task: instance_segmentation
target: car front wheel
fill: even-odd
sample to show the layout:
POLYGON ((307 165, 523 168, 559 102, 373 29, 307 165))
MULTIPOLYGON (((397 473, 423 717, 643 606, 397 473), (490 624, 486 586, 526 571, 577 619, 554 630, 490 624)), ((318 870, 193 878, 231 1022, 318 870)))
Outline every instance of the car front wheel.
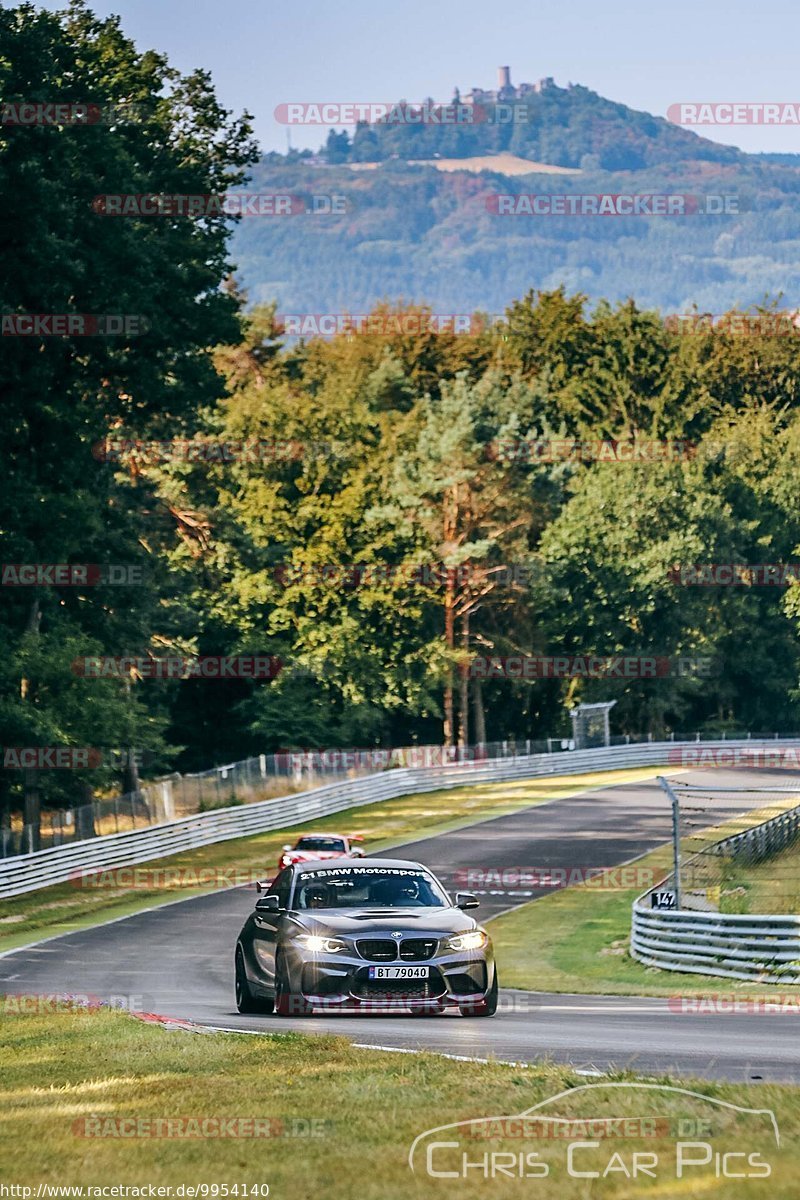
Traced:
POLYGON ((244 1014, 253 1014, 257 1013, 268 1014, 272 1012, 274 1007, 273 1001, 257 997, 252 991, 246 975, 243 953, 240 948, 236 951, 235 964, 235 999, 238 1012, 244 1014))
POLYGON ((463 1016, 484 1017, 490 1017, 496 1014, 498 1002, 498 982, 497 971, 495 970, 493 982, 489 990, 481 1001, 473 1002, 460 1006, 460 1011, 463 1016))
POLYGON ((277 955, 276 960, 276 989, 274 1006, 277 1015, 286 1017, 291 1016, 302 1016, 311 1015, 312 1007, 305 999, 301 993, 295 993, 290 990, 290 986, 282 955, 277 955))

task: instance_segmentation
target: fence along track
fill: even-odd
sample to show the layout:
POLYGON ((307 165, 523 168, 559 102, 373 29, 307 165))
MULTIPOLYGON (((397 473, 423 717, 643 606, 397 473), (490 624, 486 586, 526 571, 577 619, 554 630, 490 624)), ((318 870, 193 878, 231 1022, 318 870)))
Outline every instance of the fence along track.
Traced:
POLYGON ((674 743, 646 744, 480 761, 429 768, 399 768, 286 796, 182 818, 160 825, 66 844, 0 861, 0 900, 73 879, 80 873, 130 866, 211 844, 299 824, 347 809, 407 795, 481 783, 592 772, 598 770, 658 764, 666 760, 668 749, 674 749, 674 743))
MULTIPOLYGON (((68 881, 83 873, 133 865, 220 842, 283 828, 360 806, 422 792, 515 779, 580 774, 631 767, 664 765, 680 746, 697 748, 694 742, 668 741, 468 762, 438 767, 399 768, 294 794, 182 818, 156 826, 102 836, 0 860, 0 900, 68 881)), ((717 743, 727 751, 758 749, 758 742, 743 739, 717 743)), ((769 741, 764 744, 769 751, 799 746, 798 739, 769 741)))
MULTIPOLYGON (((800 984, 800 915, 788 915, 710 913, 693 910, 654 910, 649 907, 652 891, 669 888, 671 877, 637 898, 632 906, 631 955, 644 964, 671 971, 722 977, 761 983, 800 984)), ((687 860, 685 867, 705 855, 737 859, 750 863, 763 861, 793 844, 800 833, 800 810, 799 806, 721 841, 687 860)))

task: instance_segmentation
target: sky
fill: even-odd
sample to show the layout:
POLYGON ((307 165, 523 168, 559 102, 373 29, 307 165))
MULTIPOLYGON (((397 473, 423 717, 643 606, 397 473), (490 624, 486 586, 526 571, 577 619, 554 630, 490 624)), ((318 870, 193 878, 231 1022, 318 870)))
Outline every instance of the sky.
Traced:
MULTIPOLYGON (((140 50, 158 48, 183 72, 200 66, 211 71, 220 101, 234 111, 250 110, 262 150, 286 151, 288 130, 274 119, 275 108, 283 103, 450 100, 454 88, 495 87, 498 65, 509 65, 514 83, 553 76, 557 84, 580 83, 613 100, 664 117, 670 104, 682 102, 799 102, 800 6, 781 0, 672 0, 668 4, 631 0, 507 0, 493 4, 482 0, 405 0, 401 4, 361 0, 299 0, 292 4, 265 0, 95 0, 88 5, 100 15, 117 14, 140 50)), ((800 152, 800 126, 704 127, 703 135, 751 151, 800 152)), ((293 127, 292 146, 318 148, 327 131, 293 127)), ((64 6, 59 2, 41 5, 52 10, 64 6)))

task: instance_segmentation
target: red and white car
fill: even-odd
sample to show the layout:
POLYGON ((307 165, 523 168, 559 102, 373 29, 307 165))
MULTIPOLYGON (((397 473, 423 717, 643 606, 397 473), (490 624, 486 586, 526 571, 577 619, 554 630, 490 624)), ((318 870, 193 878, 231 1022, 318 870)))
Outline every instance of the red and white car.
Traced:
POLYGON ((316 833, 300 836, 294 846, 285 845, 278 861, 278 869, 282 870, 288 866, 306 862, 311 860, 362 857, 366 854, 356 843, 362 842, 363 838, 360 834, 342 835, 336 834, 316 833))

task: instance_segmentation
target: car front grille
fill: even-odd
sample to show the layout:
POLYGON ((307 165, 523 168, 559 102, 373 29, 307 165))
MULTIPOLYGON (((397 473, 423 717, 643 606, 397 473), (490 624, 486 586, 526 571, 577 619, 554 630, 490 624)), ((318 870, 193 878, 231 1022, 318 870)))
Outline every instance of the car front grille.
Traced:
POLYGON ((402 941, 400 945, 400 958, 404 960, 413 960, 422 961, 430 959, 434 956, 437 948, 437 939, 423 939, 407 939, 402 941))
POLYGON ((357 941, 357 948, 361 957, 373 962, 390 962, 396 960, 399 953, 399 958, 404 961, 425 961, 433 958, 437 950, 438 942, 436 938, 407 938, 398 943, 394 940, 386 939, 366 939, 357 941))
POLYGON ((356 942, 358 951, 362 958, 375 962, 382 962, 393 961, 397 955, 397 945, 395 941, 388 939, 367 939, 356 942))

